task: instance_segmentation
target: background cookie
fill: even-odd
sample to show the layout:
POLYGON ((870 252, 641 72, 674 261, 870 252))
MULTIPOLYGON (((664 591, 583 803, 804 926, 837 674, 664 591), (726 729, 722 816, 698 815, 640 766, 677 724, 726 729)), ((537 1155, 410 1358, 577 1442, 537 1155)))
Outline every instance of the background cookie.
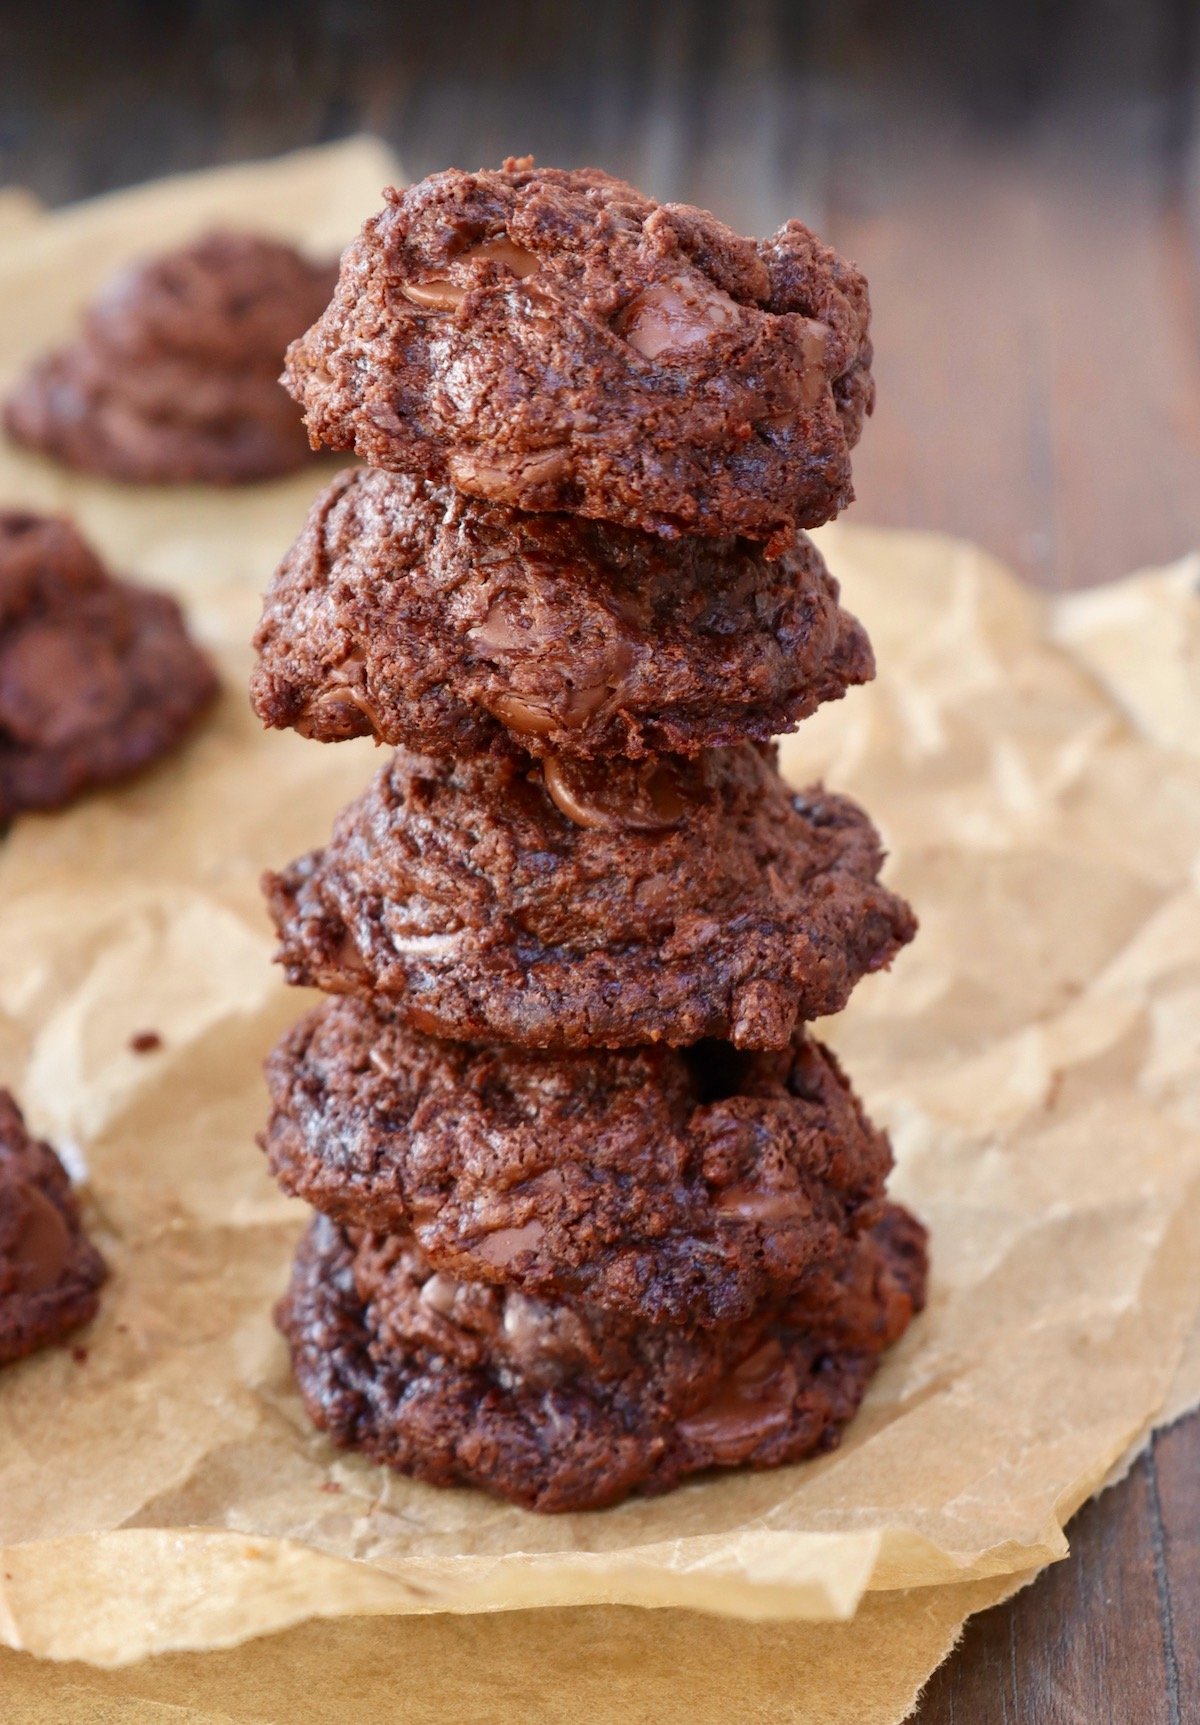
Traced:
POLYGON ((0 1366, 22 1357, 91 1321, 98 1306, 98 1291, 106 1273, 102 1258, 85 1236, 67 1174, 50 1146, 31 1138, 14 1098, 0 1089, 0 1366))
POLYGON ((337 274, 331 264, 311 263, 289 246, 255 235, 213 232, 189 246, 134 265, 115 279, 86 311, 80 338, 35 363, 5 405, 5 426, 14 439, 82 470, 132 482, 242 482, 290 472, 309 458, 303 430, 278 377, 287 343, 322 309, 337 274))
POLYGON ((398 752, 359 800, 340 813, 329 845, 264 880, 288 979, 334 992, 381 997, 417 1029, 460 1040, 494 1039, 532 1047, 610 1047, 724 1037, 743 1047, 782 1047, 790 1041, 795 1022, 838 1011, 863 973, 885 966, 916 929, 909 906, 877 883, 883 855, 874 828, 855 804, 817 789, 797 796, 779 778, 770 752, 746 744, 685 761, 664 757, 580 765, 553 759, 537 766, 493 756, 443 763, 398 752))
POLYGON ((0 826, 20 810, 57 807, 91 788, 126 777, 158 759, 181 739, 217 693, 213 668, 190 639, 180 608, 170 596, 112 578, 68 520, 11 511, 0 513, 0 826))
POLYGON ((411 1233, 433 1267, 459 1277, 509 1284, 531 1293, 565 1293, 648 1321, 708 1325, 746 1318, 767 1296, 785 1293, 813 1263, 835 1257, 849 1234, 874 1219, 892 1159, 887 1139, 871 1126, 832 1056, 801 1032, 778 1053, 739 1054, 727 1044, 555 1054, 433 1040, 355 999, 326 1001, 287 1034, 266 1065, 274 1107, 264 1140, 272 1172, 283 1187, 340 1221, 384 1233, 411 1233))
POLYGON ((262 721, 329 742, 361 734, 429 753, 464 754, 508 732, 529 752, 638 756, 654 751, 687 752, 747 738, 767 740, 873 674, 873 658, 863 628, 837 605, 838 590, 815 547, 801 534, 776 562, 746 540, 673 540, 565 515, 534 515, 471 499, 406 475, 360 469, 340 476, 314 504, 305 529, 273 579, 255 642, 260 657, 250 690, 262 721))
POLYGON ((564 510, 673 534, 745 534, 783 550, 793 530, 827 520, 852 499, 849 452, 873 403, 867 288, 862 276, 796 220, 766 241, 742 239, 701 209, 657 203, 598 170, 536 169, 529 158, 507 161, 501 171, 446 172, 387 196, 387 205, 346 252, 336 295, 319 322, 288 351, 288 379, 314 438, 336 449, 354 449, 371 465, 448 479, 458 490, 531 511, 564 510))

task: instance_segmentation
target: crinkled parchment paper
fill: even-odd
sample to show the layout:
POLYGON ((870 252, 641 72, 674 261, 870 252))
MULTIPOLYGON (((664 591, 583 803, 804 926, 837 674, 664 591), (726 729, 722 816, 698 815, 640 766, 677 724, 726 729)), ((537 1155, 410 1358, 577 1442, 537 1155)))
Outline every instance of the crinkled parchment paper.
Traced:
POLYGON ((854 1620, 842 1623, 747 1622, 684 1611, 595 1606, 537 1611, 316 1621, 230 1650, 162 1656, 116 1670, 44 1662, 0 1650, 0 1691, 15 1725, 283 1725, 566 1725, 892 1725, 906 1716, 920 1687, 955 1642, 964 1617, 1000 1600, 1018 1584, 1010 1579, 866 1596, 854 1620))
MULTIPOLYGON (((215 718, 186 751, 138 783, 54 817, 23 819, 0 849, 0 1076, 86 1177, 91 1224, 115 1271, 83 1360, 57 1349, 0 1376, 0 1641, 46 1655, 112 1666, 170 1649, 220 1648, 315 1617, 348 1617, 208 1662, 159 1660, 126 1674, 53 1673, 56 1719, 117 1692, 149 1720, 186 1664, 187 1719, 258 1718, 254 1673, 287 1671, 316 1719, 315 1671, 385 1669, 426 1719, 404 1675, 446 1661, 445 1717, 478 1716, 479 1662, 502 1690, 494 1717, 529 1717, 534 1673, 572 1672, 580 1714, 640 1691, 646 1717, 672 1717, 647 1660, 693 1665, 709 1696, 748 1695, 802 1666, 804 1694, 773 1695, 776 1718, 867 1721, 898 1718, 967 1615, 1066 1551, 1063 1524, 1164 1414, 1191 1400, 1196 1363, 1174 1384, 1200 1303, 1200 903, 1200 570, 1194 562, 1054 604, 1028 592, 981 552, 936 537, 837 527, 822 542, 877 647, 879 681, 821 713, 783 746, 786 771, 860 795, 887 835, 890 879, 918 905, 923 931, 889 976, 868 979, 827 1033, 897 1146, 895 1190, 931 1223, 935 1264, 929 1309, 885 1365, 839 1452, 790 1470, 696 1482, 667 1497, 588 1516, 537 1518, 469 1492, 435 1492, 336 1453, 307 1426, 270 1318, 304 1214, 270 1184, 253 1141, 266 1109, 259 1061, 307 1000, 279 983, 256 877, 317 841, 378 762, 369 744, 328 747, 258 730, 243 693, 259 593, 322 474, 234 493, 121 490, 0 448, 0 501, 69 508, 113 563, 178 592, 222 667, 227 694, 215 718), (380 1615, 582 1606, 576 1613, 371 1624, 380 1615), (695 1606, 755 1623, 629 1612, 628 1605, 695 1606), (135 1055, 129 1039, 152 1029, 160 1051, 135 1055)), ((126 193, 0 234, 0 381, 70 325, 73 308, 119 261, 220 219, 266 224, 320 249, 347 238, 391 172, 376 146, 360 144, 126 193)), ((33 1712, 36 1665, 4 1655, 0 1683, 26 1684, 33 1712)))

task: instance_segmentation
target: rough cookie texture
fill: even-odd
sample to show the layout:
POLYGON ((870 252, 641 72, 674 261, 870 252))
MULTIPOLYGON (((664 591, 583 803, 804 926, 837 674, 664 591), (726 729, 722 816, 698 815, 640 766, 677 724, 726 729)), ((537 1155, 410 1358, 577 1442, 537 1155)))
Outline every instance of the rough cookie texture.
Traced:
POLYGON ((412 1241, 346 1231, 324 1216, 316 1220, 302 1245, 278 1317, 309 1414, 334 1440, 432 1484, 472 1483, 538 1511, 564 1511, 607 1506, 635 1491, 662 1492, 689 1474, 712 1467, 774 1467, 835 1446, 861 1400, 882 1350, 899 1337, 923 1302, 926 1267, 923 1229, 906 1211, 890 1205, 872 1231, 860 1236, 837 1271, 825 1266, 806 1275, 788 1304, 763 1309, 741 1324, 700 1331, 620 1321, 577 1302, 534 1299, 520 1291, 460 1282, 432 1268, 412 1241))
POLYGON ((14 1098, 0 1089, 0 1366, 20 1358, 90 1322, 98 1306, 98 1292, 106 1273, 102 1258, 85 1236, 68 1176, 50 1145, 31 1139, 14 1098))
POLYGON ((307 526, 273 580, 255 642, 260 658, 250 689, 262 721, 329 742, 360 734, 434 754, 469 754, 506 732, 528 752, 640 756, 652 751, 695 752, 703 747, 779 734, 874 672, 865 631, 837 604, 838 590, 815 547, 801 534, 777 562, 746 540, 669 540, 577 517, 528 514, 465 497, 406 475, 359 469, 340 476, 314 504, 307 526))
POLYGON ((358 452, 369 464, 450 481, 460 491, 527 510, 572 512, 670 534, 743 534, 784 550, 794 530, 828 520, 852 498, 849 453, 873 404, 867 287, 862 275, 795 220, 764 242, 740 238, 704 210, 659 204, 600 171, 539 169, 523 158, 494 171, 440 173, 403 192, 394 190, 345 255, 335 297, 315 326, 289 349, 287 378, 315 441, 358 452))
POLYGON ((272 1172, 284 1188, 340 1221, 385 1233, 412 1233, 433 1267, 467 1279, 502 1282, 532 1293, 565 1293, 655 1322, 720 1323, 746 1317, 768 1295, 786 1292, 811 1264, 834 1257, 848 1234, 874 1218, 892 1160, 887 1138, 871 1126, 832 1055, 799 1031, 787 1050, 740 1055, 725 1043, 703 1042, 691 1048, 548 1053, 434 1040, 358 1000, 326 1001, 289 1032, 266 1065, 274 1107, 264 1140, 272 1172))
POLYGON ((542 1047, 617 1047, 660 1041, 678 1045, 718 1036, 743 1047, 783 1047, 797 1022, 839 1011, 862 974, 886 965, 916 929, 910 908, 876 881, 883 857, 874 828, 855 804, 817 789, 795 795, 778 776, 771 751, 747 744, 686 760, 673 757, 581 764, 555 759, 536 765, 498 756, 439 762, 398 752, 361 797, 338 816, 330 844, 264 881, 289 981, 392 1003, 407 1023, 434 1035, 542 1047))
POLYGON ((20 810, 57 807, 93 787, 128 776, 159 758, 182 738, 217 692, 215 672, 190 639, 180 609, 172 597, 114 579, 67 520, 11 511, 0 513, 0 826, 20 810))
POLYGON ((34 364, 5 406, 6 429, 16 440, 82 470, 125 481, 235 483, 291 472, 311 459, 298 413, 277 379, 287 344, 322 310, 337 276, 333 264, 309 262, 289 246, 255 235, 214 231, 188 247, 150 259, 121 273, 87 309, 79 338, 34 364))

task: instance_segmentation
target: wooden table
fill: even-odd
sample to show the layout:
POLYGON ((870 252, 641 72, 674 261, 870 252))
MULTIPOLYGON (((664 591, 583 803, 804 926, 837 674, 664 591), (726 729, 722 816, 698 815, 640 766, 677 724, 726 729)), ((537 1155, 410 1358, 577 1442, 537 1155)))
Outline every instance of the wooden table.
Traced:
MULTIPOLYGON (((806 4, 526 0, 510 5, 349 3, 147 5, 60 0, 56 6, 7 6, 0 28, 0 175, 57 202, 171 170, 246 157, 372 128, 397 145, 410 175, 529 150, 562 166, 593 160, 664 196, 704 203, 749 233, 799 213, 867 268, 875 300, 880 408, 856 459, 857 520, 943 529, 978 540, 1048 588, 1101 581, 1200 546, 1200 157, 1195 132, 1198 33, 1189 0, 879 4, 806 4)), ((1083 1511, 1071 1528, 1072 1555, 1015 1600, 970 1624, 962 1648, 933 1679, 917 1717, 925 1725, 1097 1725, 1200 1721, 1200 1418, 1161 1436, 1123 1485, 1083 1511)))

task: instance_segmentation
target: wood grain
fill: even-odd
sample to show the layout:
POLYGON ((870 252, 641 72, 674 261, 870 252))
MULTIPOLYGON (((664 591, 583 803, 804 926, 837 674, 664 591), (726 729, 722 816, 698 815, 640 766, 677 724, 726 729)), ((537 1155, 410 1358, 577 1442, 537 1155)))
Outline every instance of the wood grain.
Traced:
MULTIPOLYGON (((798 213, 861 261, 873 281, 881 406, 856 459, 859 520, 945 529, 980 541, 1045 586, 1081 586, 1200 545, 1200 143, 1197 138, 1197 9, 1187 0, 918 1, 900 8, 869 0, 673 0, 581 6, 549 0, 411 7, 382 0, 311 0, 293 5, 59 0, 55 7, 9 4, 0 14, 0 175, 57 202, 156 174, 281 150, 369 128, 390 139, 413 175, 529 151, 565 165, 595 160, 661 196, 703 203, 750 233, 798 213)), ((1200 1419, 1163 1434, 1126 1480, 1071 1525, 1072 1555, 1011 1602, 970 1624, 961 1649, 934 1678, 916 1716, 922 1725, 1181 1725, 1200 1720, 1200 1419)))
MULTIPOLYGON (((984 1721, 1028 1725, 1174 1725, 1200 1718, 1200 1711, 1182 1711, 1179 1647, 1174 1622, 1178 1574, 1172 1576, 1165 1555, 1156 1454, 1139 1461, 1128 1481, 1107 1496, 1085 1508, 1071 1525, 1071 1560, 1051 1568, 1014 1600, 970 1623, 958 1653, 932 1676, 914 1725, 972 1725, 984 1721)), ((1180 1443, 1180 1433, 1159 1443, 1180 1443)), ((1196 1445, 1190 1444, 1193 1471, 1196 1445)))

